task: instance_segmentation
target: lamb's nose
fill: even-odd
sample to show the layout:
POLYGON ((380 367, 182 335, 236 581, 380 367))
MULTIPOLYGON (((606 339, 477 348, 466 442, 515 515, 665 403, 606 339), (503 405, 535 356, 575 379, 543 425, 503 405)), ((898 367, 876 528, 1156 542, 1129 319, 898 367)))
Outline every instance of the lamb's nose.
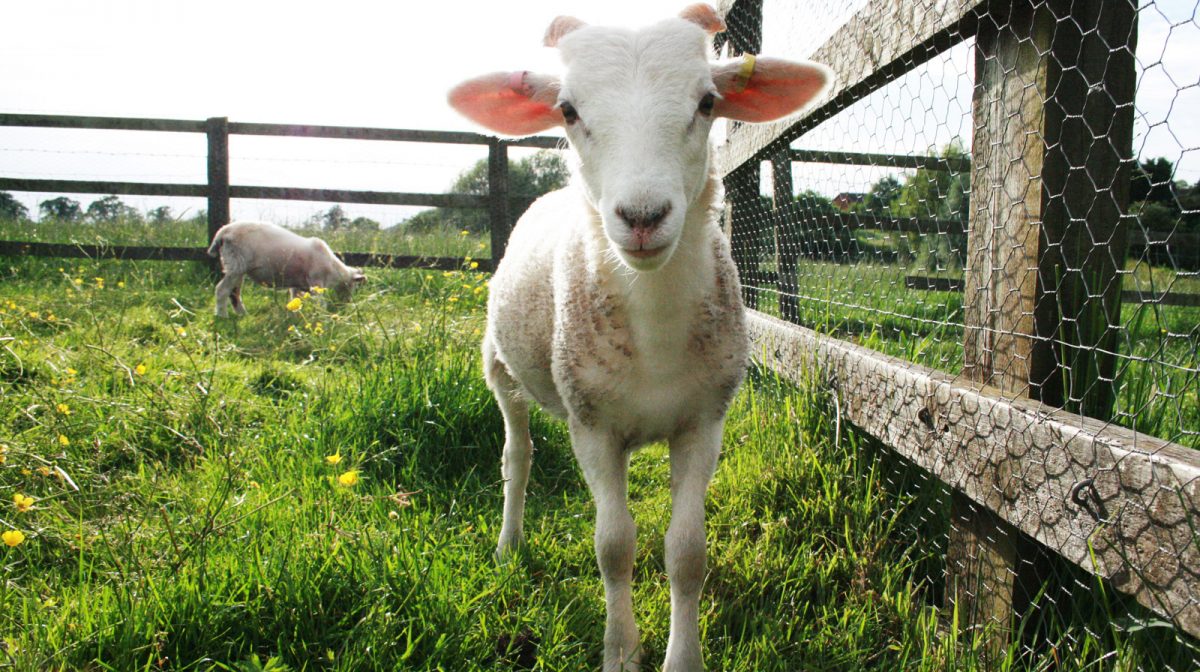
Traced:
POLYGON ((615 214, 631 228, 638 229, 652 229, 660 224, 671 211, 672 207, 669 201, 654 206, 636 205, 638 206, 620 205, 615 208, 615 214))

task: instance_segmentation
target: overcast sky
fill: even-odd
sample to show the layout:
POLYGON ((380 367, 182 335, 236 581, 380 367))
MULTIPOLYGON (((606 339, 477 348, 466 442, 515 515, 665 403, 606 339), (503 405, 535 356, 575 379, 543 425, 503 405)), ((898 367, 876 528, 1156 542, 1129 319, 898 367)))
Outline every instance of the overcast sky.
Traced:
MULTIPOLYGON (((202 3, 167 0, 40 0, 0 3, 5 34, 0 43, 0 112, 14 112, 197 119, 218 115, 241 121, 480 131, 445 105, 445 90, 463 78, 497 69, 558 69, 557 54, 539 45, 546 25, 557 14, 571 14, 595 23, 641 25, 679 12, 686 0, 526 0, 521 3, 445 1, 421 2, 210 0, 202 3)), ((233 136, 231 144, 233 183, 404 191, 444 191, 458 172, 484 155, 482 148, 233 136)), ((871 97, 797 142, 796 146, 862 151, 927 152, 957 137, 970 144, 971 51, 964 45, 871 97)), ((205 145, 202 135, 0 128, 0 176, 203 183, 205 145)), ((1137 150, 1145 157, 1164 155, 1181 164, 1180 179, 1200 180, 1200 25, 1190 20, 1198 0, 1161 0, 1141 15, 1139 57, 1141 72, 1137 150)), ((863 0, 836 0, 806 5, 803 17, 791 11, 792 2, 767 0, 764 52, 800 58, 827 37, 863 0)), ((827 193, 858 189, 882 175, 876 170, 797 167, 797 188, 812 187, 827 193)), ((234 216, 298 223, 325 204, 234 201, 234 216)), ((390 225, 412 213, 411 209, 347 205, 350 214, 368 214, 390 225)), ((178 211, 203 207, 198 199, 127 199, 142 207, 166 202, 178 211)), ((16 194, 34 211, 45 194, 16 194)), ((100 195, 70 195, 85 205, 100 195)))

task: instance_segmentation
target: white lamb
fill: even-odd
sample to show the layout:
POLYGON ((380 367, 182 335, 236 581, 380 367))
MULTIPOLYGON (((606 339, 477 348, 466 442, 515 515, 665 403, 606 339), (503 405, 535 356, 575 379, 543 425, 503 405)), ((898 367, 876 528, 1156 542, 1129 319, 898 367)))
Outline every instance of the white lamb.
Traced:
POLYGON ((573 448, 596 504, 595 551, 607 595, 603 670, 639 670, 640 647, 630 594, 637 531, 627 507, 627 471, 632 450, 665 439, 670 449, 672 515, 664 546, 671 588, 671 621, 664 668, 672 672, 703 670, 698 621, 699 598, 706 569, 704 494, 718 462, 725 412, 744 375, 748 349, 739 282, 727 243, 715 220, 721 188, 710 167, 709 131, 715 116, 753 122, 777 118, 797 110, 823 92, 829 77, 822 65, 752 57, 712 65, 708 60, 709 36, 725 27, 711 6, 694 4, 677 17, 638 31, 588 26, 569 16, 553 20, 544 43, 559 47, 566 69, 562 79, 528 72, 494 73, 464 82, 451 91, 449 101, 462 114, 497 132, 521 136, 562 125, 578 157, 577 181, 535 203, 517 224, 492 282, 483 352, 485 373, 503 414, 506 432, 502 466, 505 503, 497 553, 503 559, 522 541, 524 504, 532 451, 528 417, 529 399, 568 422, 573 448))
POLYGON ((254 222, 234 222, 220 228, 208 250, 208 255, 215 257, 219 255, 225 275, 216 286, 216 315, 225 317, 229 302, 238 314, 246 314, 240 294, 243 281, 246 276, 266 286, 289 289, 293 295, 319 286, 331 290, 339 300, 348 299, 353 287, 365 280, 363 272, 343 264, 322 239, 304 237, 277 225, 254 222))

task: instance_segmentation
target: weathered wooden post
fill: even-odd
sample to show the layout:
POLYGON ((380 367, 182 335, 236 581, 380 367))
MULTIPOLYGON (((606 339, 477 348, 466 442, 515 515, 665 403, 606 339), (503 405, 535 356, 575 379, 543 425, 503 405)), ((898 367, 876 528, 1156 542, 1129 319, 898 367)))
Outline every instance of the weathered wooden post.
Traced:
MULTIPOLYGON (((1127 205, 1132 136, 1136 7, 1128 0, 1087 0, 1040 2, 1015 0, 1009 5, 992 4, 989 16, 981 18, 976 39, 971 203, 964 302, 964 377, 1055 406, 1075 406, 1105 418, 1111 409, 1120 295, 1119 269, 1124 263, 1126 239, 1120 222, 1127 205)), ((990 658, 998 656, 1009 637, 1013 614, 1024 611, 1023 596, 1034 593, 1041 577, 1031 576, 1038 548, 990 512, 956 493, 953 499, 947 562, 949 600, 958 607, 960 621, 975 627, 991 626, 985 647, 990 658)), ((1009 456, 997 453, 981 466, 1006 498, 1020 498, 1009 456)))
MULTIPOLYGON (((760 246, 760 234, 752 227, 767 223, 766 213, 759 202, 761 170, 757 162, 749 162, 728 174, 723 181, 730 210, 728 217, 731 252, 740 275, 746 308, 758 309, 758 294, 760 246)), ((727 45, 731 56, 747 53, 756 54, 761 51, 762 35, 762 0, 735 0, 724 15, 727 28, 717 45, 727 45)), ((736 122, 731 122, 731 130, 736 122)))
POLYGON ((775 253, 777 264, 777 284, 780 318, 795 323, 799 321, 797 276, 800 240, 799 232, 801 224, 796 217, 796 210, 790 206, 794 204, 791 150, 786 147, 772 158, 773 214, 775 253))
POLYGON ((210 245, 219 229, 230 221, 229 186, 229 144, 228 119, 224 117, 215 117, 206 119, 206 128, 208 152, 207 161, 208 240, 210 245))
POLYGON ((493 269, 497 267, 504 253, 512 224, 509 213, 509 171, 507 151, 507 144, 499 138, 492 138, 489 143, 488 166, 488 202, 490 229, 491 253, 493 269))

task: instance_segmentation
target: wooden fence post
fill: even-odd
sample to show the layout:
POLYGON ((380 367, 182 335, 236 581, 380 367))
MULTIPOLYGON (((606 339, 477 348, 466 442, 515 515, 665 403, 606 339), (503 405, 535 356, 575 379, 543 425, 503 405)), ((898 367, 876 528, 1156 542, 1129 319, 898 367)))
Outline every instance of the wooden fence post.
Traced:
POLYGON ((208 181, 207 185, 208 193, 208 240, 210 245, 219 229, 230 221, 229 187, 229 142, 228 119, 224 117, 215 117, 206 119, 206 129, 208 149, 207 166, 208 181))
POLYGON ((791 153, 790 148, 785 148, 772 158, 773 211, 775 252, 777 263, 777 285, 780 317, 786 321, 798 323, 799 319, 797 278, 800 240, 799 231, 801 222, 793 221, 794 210, 788 207, 794 202, 791 153))
MULTIPOLYGON (((1133 40, 1136 33, 1136 10, 1128 0, 1087 0, 1040 2, 1017 0, 980 21, 976 39, 971 202, 964 301, 964 377, 1059 407, 1073 400, 1106 418, 1110 404, 1120 306, 1119 269, 1124 263, 1125 237, 1119 226, 1127 203, 1133 115, 1133 40)), ((994 628, 984 641, 987 658, 998 658, 1009 638, 1013 615, 1024 611, 1023 596, 1034 594, 1041 577, 1031 575, 1041 550, 998 518, 958 493, 953 497, 947 563, 948 597, 967 626, 994 628)), ((997 454, 981 467, 994 477, 998 491, 1010 492, 1011 467, 1007 455, 997 454)))
MULTIPOLYGON (((740 275, 744 303, 748 309, 758 309, 758 285, 763 278, 759 267, 762 243, 759 232, 755 230, 755 223, 767 223, 769 215, 759 201, 761 166, 756 162, 748 162, 725 177, 724 184, 729 204, 729 233, 732 255, 740 275)), ((718 44, 727 45, 730 57, 746 53, 756 54, 761 51, 762 37, 762 0, 735 0, 725 16, 727 28, 718 44)), ((740 122, 730 122, 729 132, 733 131, 740 122)))
POLYGON ((488 167, 488 203, 493 269, 497 267, 504 254, 511 227, 509 208, 509 178, 507 144, 499 138, 492 138, 489 144, 488 167))

